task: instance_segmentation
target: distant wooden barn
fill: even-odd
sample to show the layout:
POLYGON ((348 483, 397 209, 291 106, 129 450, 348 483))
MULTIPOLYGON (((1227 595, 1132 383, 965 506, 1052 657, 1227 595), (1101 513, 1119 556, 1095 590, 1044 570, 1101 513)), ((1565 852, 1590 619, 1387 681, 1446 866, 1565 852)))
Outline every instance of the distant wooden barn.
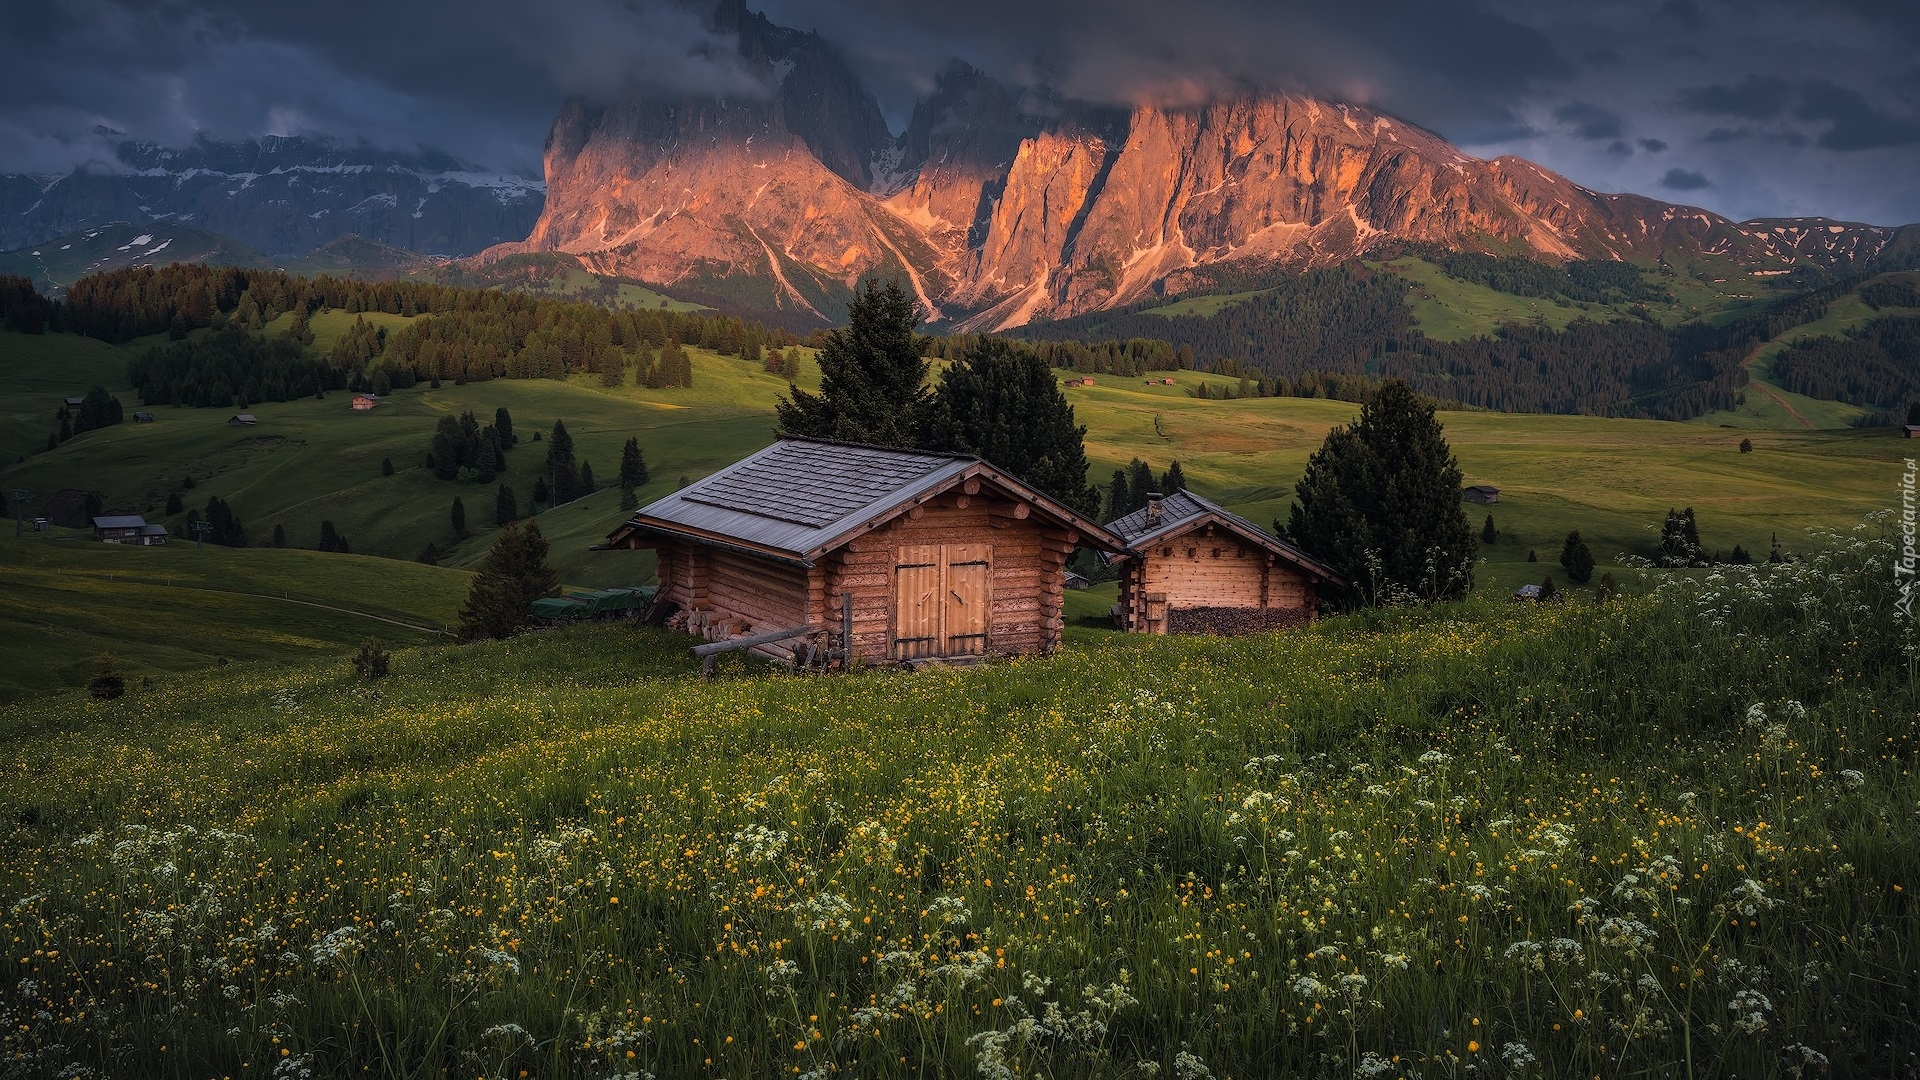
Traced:
POLYGON ((240 413, 230 417, 226 423, 231 427, 249 427, 257 425, 257 418, 252 413, 240 413))
POLYGON ((1920 438, 1920 425, 1912 425, 1903 425, 1903 437, 1911 439, 1914 438, 1920 438))
POLYGON ((1096 379, 1092 376, 1083 376, 1065 380, 1064 385, 1067 387, 1083 387, 1096 385, 1096 379))
POLYGON ((1119 600, 1114 613, 1121 630, 1148 633, 1236 633, 1311 622, 1316 612, 1318 587, 1345 585, 1338 572, 1238 516, 1193 493, 1184 491, 1150 499, 1146 507, 1108 523, 1106 527, 1124 541, 1127 550, 1108 559, 1120 570, 1119 600))
POLYGON ((354 411, 370 411, 382 403, 377 394, 367 393, 361 393, 353 395, 351 407, 354 411))
POLYGON ((1499 500, 1499 488, 1488 485, 1475 485, 1463 489, 1462 494, 1463 501, 1481 504, 1496 504, 1499 500))
MULTIPOLYGON (((770 447, 639 510, 608 538, 609 547, 657 549, 662 597, 690 615, 689 628, 714 640, 804 626, 839 631, 843 595, 851 598, 851 654, 867 663, 1050 652, 1061 640, 1064 565, 1079 543, 1117 551, 1120 541, 1101 526, 976 457, 783 438, 770 447)), ((769 656, 791 655, 791 642, 759 646, 769 656)))
POLYGON ((155 417, 153 413, 149 411, 137 411, 132 414, 132 418, 135 423, 151 423, 155 421, 155 417))

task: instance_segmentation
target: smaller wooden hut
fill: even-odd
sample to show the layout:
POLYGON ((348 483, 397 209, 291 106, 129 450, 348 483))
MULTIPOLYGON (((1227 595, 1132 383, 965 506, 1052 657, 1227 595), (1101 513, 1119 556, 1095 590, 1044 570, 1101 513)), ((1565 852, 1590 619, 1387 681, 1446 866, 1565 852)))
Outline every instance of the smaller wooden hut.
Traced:
POLYGON ((1303 624, 1315 617, 1318 587, 1345 585, 1338 572, 1240 517, 1191 492, 1181 491, 1168 496, 1151 495, 1146 507, 1108 523, 1106 528, 1124 540, 1127 551, 1108 560, 1120 568, 1119 600, 1113 611, 1122 630, 1147 633, 1237 633, 1303 624))
MULTIPOLYGON (((715 641, 812 627, 816 638, 839 640, 850 621, 851 655, 861 662, 909 661, 1050 652, 1060 642, 1065 563, 1079 543, 1116 552, 1122 545, 1111 533, 1055 500, 974 456, 881 448, 801 438, 785 438, 741 461, 640 509, 607 539, 609 548, 656 548, 661 597, 688 615, 688 628, 715 641)), ((755 647, 776 658, 792 654, 789 638, 755 647)))

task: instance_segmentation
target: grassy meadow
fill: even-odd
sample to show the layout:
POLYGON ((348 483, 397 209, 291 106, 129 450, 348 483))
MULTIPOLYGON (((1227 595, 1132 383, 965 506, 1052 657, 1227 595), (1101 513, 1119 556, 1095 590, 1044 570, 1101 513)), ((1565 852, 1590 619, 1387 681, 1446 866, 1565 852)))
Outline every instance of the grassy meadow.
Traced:
POLYGON ((154 549, 98 544, 74 535, 31 534, 16 540, 9 531, 0 540, 0 656, 0 701, 84 685, 94 673, 94 658, 113 653, 128 676, 138 679, 241 661, 306 659, 339 654, 373 634, 392 646, 424 645, 441 639, 465 600, 470 575, 462 571, 360 556, 335 556, 300 550, 199 548, 184 540, 154 549))
MULTIPOLYGON (((739 459, 773 438, 772 410, 786 383, 742 361, 694 349, 692 389, 606 388, 595 379, 508 380, 397 391, 372 413, 352 412, 345 394, 249 407, 261 420, 255 428, 227 428, 228 410, 161 407, 153 424, 123 423, 40 453, 60 398, 98 382, 118 391, 129 412, 138 407, 125 384, 125 363, 153 340, 117 347, 69 335, 0 335, 0 440, 13 463, 0 467, 0 489, 24 488, 40 499, 64 488, 102 491, 107 505, 174 526, 185 517, 164 515, 167 494, 194 479, 182 499, 194 510, 215 494, 234 505, 257 547, 283 527, 290 547, 311 548, 329 519, 358 553, 410 562, 432 543, 444 566, 470 570, 482 560, 493 536, 494 486, 435 480, 423 463, 437 420, 470 408, 485 421, 505 405, 520 438, 503 477, 524 510, 544 461, 544 447, 531 438, 562 418, 602 484, 612 483, 624 439, 638 437, 652 473, 643 502, 739 459), (456 495, 463 500, 470 536, 455 537, 448 512, 456 495)), ((1891 504, 1904 444, 1883 430, 1779 426, 1767 417, 1726 419, 1741 426, 1451 411, 1441 416, 1468 481, 1500 487, 1499 505, 1467 508, 1476 528, 1492 512, 1500 538, 1482 551, 1481 591, 1497 596, 1554 572, 1565 532, 1579 528, 1605 571, 1623 555, 1650 555, 1667 508, 1693 505, 1708 549, 1726 552, 1736 545, 1763 559, 1775 534, 1792 551, 1810 527, 1842 527, 1891 504), (1754 440, 1754 453, 1738 453, 1741 438, 1754 440)), ((1170 388, 1113 376, 1066 392, 1082 423, 1097 485, 1137 455, 1158 470, 1179 459, 1195 488, 1264 525, 1285 517, 1299 473, 1330 427, 1352 420, 1358 407, 1344 402, 1298 399, 1201 400, 1189 395, 1211 376, 1181 371, 1170 388)), ((653 578, 650 552, 590 552, 621 517, 615 488, 538 515, 562 581, 581 588, 644 584, 653 578)), ((94 653, 95 631, 36 634, 16 630, 20 652, 9 686, 73 685, 94 653)), ((136 672, 177 670, 193 658, 265 654, 233 649, 222 634, 194 633, 184 649, 173 643, 121 650, 136 672)), ((357 316, 330 311, 312 319, 318 351, 330 347, 357 316)), ((162 565, 182 548, 124 551, 111 558, 162 565)), ((405 612, 409 620, 435 627, 448 621, 429 604, 405 612)), ((1084 598, 1091 616, 1111 602, 1107 589, 1084 598)), ((346 622, 313 640, 355 641, 346 622)), ((234 628, 272 619, 264 612, 221 620, 234 628)), ((802 386, 818 386, 811 358, 803 362, 802 386)), ((240 557, 223 549, 195 556, 212 562, 240 557)), ((400 316, 372 315, 394 327, 406 323, 400 316)))
POLYGON ((1920 1046, 1920 818, 1920 713, 1913 624, 1894 609, 1893 542, 1869 527, 1791 565, 1673 580, 1646 597, 1540 606, 1477 602, 1331 619, 1309 630, 1231 640, 1143 638, 1075 629, 1057 656, 944 672, 797 678, 733 663, 717 683, 697 678, 677 637, 615 625, 533 634, 495 645, 400 652, 390 679, 359 683, 341 658, 181 675, 108 703, 74 695, 0 709, 3 750, 25 766, 0 777, 0 930, 13 944, 0 962, 0 1052, 9 1075, 635 1077, 1567 1077, 1906 1075, 1920 1046))

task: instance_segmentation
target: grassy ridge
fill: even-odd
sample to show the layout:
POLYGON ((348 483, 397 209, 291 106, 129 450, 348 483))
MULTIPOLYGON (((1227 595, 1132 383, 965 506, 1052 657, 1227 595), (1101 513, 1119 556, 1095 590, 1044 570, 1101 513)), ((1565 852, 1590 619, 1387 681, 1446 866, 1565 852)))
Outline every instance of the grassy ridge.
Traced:
POLYGON ((1912 894, 1920 885, 1913 626, 1894 613, 1890 542, 1844 541, 1818 560, 1603 606, 1476 604, 1327 622, 1309 631, 1230 641, 1071 633, 1057 658, 914 676, 693 678, 674 638, 612 626, 466 649, 404 653, 385 683, 354 684, 340 663, 182 678, 104 706, 76 698, 0 713, 3 750, 30 767, 0 779, 9 842, 0 855, 0 930, 17 941, 1 960, 0 1047, 23 1073, 138 1060, 146 1076, 240 1075, 272 1061, 311 1075, 760 1076, 1141 1076, 1780 1075, 1788 1065, 1848 1075, 1892 1075, 1920 1039, 1912 894))
POLYGON ((82 684, 93 674, 93 658, 113 652, 133 678, 197 669, 232 660, 288 660, 336 654, 373 634, 392 644, 421 645, 439 639, 435 632, 454 621, 470 580, 462 571, 357 556, 335 557, 308 551, 204 548, 183 542, 146 550, 36 534, 16 541, 9 532, 0 542, 0 653, 8 658, 0 673, 0 701, 82 684))

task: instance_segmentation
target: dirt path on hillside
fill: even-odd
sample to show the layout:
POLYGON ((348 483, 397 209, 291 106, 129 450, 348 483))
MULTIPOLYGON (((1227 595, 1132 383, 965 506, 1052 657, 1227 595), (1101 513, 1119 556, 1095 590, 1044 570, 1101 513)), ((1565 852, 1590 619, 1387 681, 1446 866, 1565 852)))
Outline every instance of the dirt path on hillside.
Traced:
POLYGON ((1743 367, 1749 371, 1750 378, 1749 387, 1758 388, 1783 408, 1806 429, 1812 430, 1815 426, 1797 410, 1788 399, 1771 387, 1752 378, 1752 366, 1761 351, 1765 349, 1770 342, 1757 346, 1743 362, 1743 367))

